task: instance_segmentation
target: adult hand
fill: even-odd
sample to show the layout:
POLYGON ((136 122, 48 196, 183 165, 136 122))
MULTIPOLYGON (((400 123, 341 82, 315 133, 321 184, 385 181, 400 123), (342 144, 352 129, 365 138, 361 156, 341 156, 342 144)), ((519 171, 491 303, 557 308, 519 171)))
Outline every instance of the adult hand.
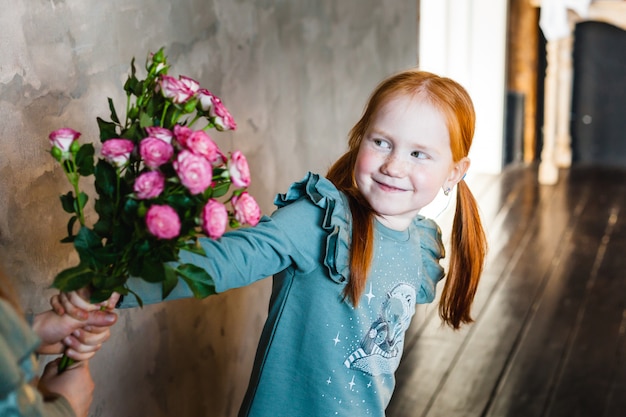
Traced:
POLYGON ((34 318, 33 329, 42 341, 37 351, 42 354, 57 354, 64 353, 73 360, 82 361, 91 358, 101 346, 110 336, 110 328, 117 320, 117 315, 110 311, 103 311, 97 310, 86 313, 85 319, 80 320, 68 315, 59 316, 52 310, 37 314, 34 318))
POLYGON ((58 370, 59 358, 47 364, 37 386, 44 396, 44 400, 49 399, 53 395, 60 395, 66 398, 74 411, 77 417, 87 417, 92 400, 95 386, 89 368, 88 361, 78 362, 59 375, 58 370))
POLYGON ((62 292, 51 297, 50 302, 52 309, 59 315, 67 314, 78 320, 85 320, 89 313, 89 312, 99 310, 112 311, 115 307, 120 297, 120 293, 113 293, 109 299, 101 303, 95 304, 91 304, 89 301, 89 293, 84 289, 78 291, 74 291, 66 293, 62 292))

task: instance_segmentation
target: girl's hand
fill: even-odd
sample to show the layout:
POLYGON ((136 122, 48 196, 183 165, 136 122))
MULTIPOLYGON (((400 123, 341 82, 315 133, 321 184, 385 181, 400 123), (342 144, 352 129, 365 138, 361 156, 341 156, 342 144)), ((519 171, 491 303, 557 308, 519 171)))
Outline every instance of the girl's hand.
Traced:
POLYGON ((77 417, 87 417, 92 400, 95 385, 89 370, 88 361, 78 362, 67 369, 64 373, 58 374, 58 365, 61 359, 57 359, 47 365, 39 381, 38 387, 44 396, 44 400, 49 399, 53 396, 58 395, 65 397, 76 414, 77 417))
POLYGON ((62 292, 51 297, 50 302, 52 308, 57 314, 62 316, 66 313, 77 320, 83 321, 87 319, 89 312, 99 310, 112 311, 115 307, 120 297, 120 293, 113 293, 109 299, 101 303, 96 304, 92 304, 88 302, 89 296, 87 290, 80 290, 67 293, 62 292))

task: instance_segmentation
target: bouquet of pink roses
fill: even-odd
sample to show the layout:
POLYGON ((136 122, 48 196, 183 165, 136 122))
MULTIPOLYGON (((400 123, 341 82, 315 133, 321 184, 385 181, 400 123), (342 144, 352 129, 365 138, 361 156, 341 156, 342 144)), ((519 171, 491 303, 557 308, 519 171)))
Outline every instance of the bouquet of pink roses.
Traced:
POLYGON ((55 278, 53 286, 63 291, 72 291, 88 286, 91 291, 91 302, 107 300, 113 292, 128 294, 127 279, 131 276, 162 284, 164 298, 174 288, 179 278, 187 283, 196 297, 201 298, 214 293, 213 280, 205 271, 193 265, 176 263, 180 249, 206 255, 198 245, 198 237, 219 238, 229 226, 234 228, 243 224, 256 225, 260 217, 259 206, 246 190, 251 180, 246 158, 238 150, 226 156, 206 132, 211 128, 221 131, 236 129, 236 125, 231 115, 217 96, 200 87, 198 82, 186 76, 173 77, 168 75, 168 66, 162 49, 148 57, 146 63, 147 77, 143 80, 137 79, 134 58, 131 62, 131 72, 124 86, 127 98, 125 117, 120 119, 109 97, 110 122, 97 118, 100 134, 101 156, 94 165, 95 146, 88 144, 80 145, 77 140, 81 134, 67 127, 50 133, 51 153, 61 165, 74 190, 60 197, 64 210, 72 215, 67 226, 68 236, 61 242, 72 242, 80 258, 79 265, 63 270, 55 278), (79 178, 95 175, 97 221, 91 228, 86 225, 84 210, 89 197, 79 189, 79 178), (74 235, 77 220, 81 225, 74 235))

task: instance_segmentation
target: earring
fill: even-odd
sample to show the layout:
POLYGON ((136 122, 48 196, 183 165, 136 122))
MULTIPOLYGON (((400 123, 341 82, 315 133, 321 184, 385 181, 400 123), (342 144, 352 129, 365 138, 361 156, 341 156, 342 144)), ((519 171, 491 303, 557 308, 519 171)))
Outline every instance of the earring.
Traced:
POLYGON ((450 187, 446 187, 443 191, 444 191, 444 195, 447 196, 448 196, 451 191, 451 188, 450 187))

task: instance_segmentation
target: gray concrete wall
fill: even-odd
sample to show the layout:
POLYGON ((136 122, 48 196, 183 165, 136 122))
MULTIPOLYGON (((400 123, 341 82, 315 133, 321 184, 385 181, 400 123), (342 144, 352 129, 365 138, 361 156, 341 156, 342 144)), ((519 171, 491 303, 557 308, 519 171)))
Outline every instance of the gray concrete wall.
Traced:
MULTIPOLYGON (((163 46, 172 66, 171 75, 186 74, 221 96, 239 124, 237 132, 213 135, 225 150, 240 148, 248 157, 253 175, 252 192, 265 213, 271 213, 273 196, 310 170, 323 173, 345 148, 347 132, 356 121, 371 90, 383 76, 416 64, 417 2, 413 0, 382 2, 376 0, 258 1, 156 0, 0 0, 0 258, 18 290, 24 307, 40 312, 53 292, 48 288, 56 272, 77 262, 71 246, 60 244, 68 217, 62 210, 57 196, 70 190, 61 170, 48 153, 47 133, 66 125, 82 132, 84 140, 98 143, 96 117, 108 118, 107 96, 113 98, 120 110, 124 105, 123 85, 133 55, 142 69, 146 54, 163 46)), ((92 408, 92 416, 128 417, 147 416, 235 416, 246 387, 256 344, 266 314, 270 279, 204 300, 182 300, 121 312, 112 337, 91 364, 98 388, 92 408)))

